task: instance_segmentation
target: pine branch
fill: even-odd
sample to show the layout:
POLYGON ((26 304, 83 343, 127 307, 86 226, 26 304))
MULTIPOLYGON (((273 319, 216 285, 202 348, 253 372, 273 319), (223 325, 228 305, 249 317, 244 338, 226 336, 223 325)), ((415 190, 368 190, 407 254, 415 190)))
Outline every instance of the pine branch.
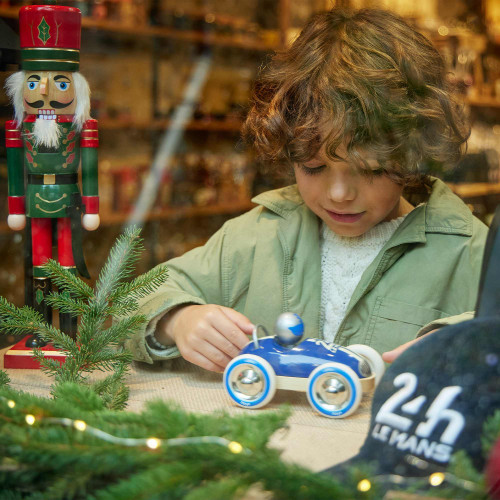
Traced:
POLYGON ((109 305, 108 312, 111 318, 118 318, 129 315, 138 309, 139 305, 137 300, 133 299, 124 299, 109 305))
POLYGON ((93 296, 93 292, 92 288, 79 278, 70 272, 53 259, 50 259, 45 263, 44 268, 50 275, 53 282, 60 290, 69 291, 76 299, 87 300, 93 296))
POLYGON ((108 316, 106 306, 102 304, 99 308, 95 302, 89 304, 89 308, 87 313, 80 317, 80 323, 77 335, 77 341, 82 346, 88 346, 91 342, 93 338, 100 335, 108 316))
POLYGON ((79 299, 75 299, 67 295, 67 292, 62 293, 53 292, 48 296, 44 298, 47 304, 57 309, 63 313, 68 313, 72 314, 76 316, 81 316, 85 314, 89 309, 87 304, 83 300, 79 299))
POLYGON ((0 388, 8 386, 8 385, 10 382, 10 378, 7 373, 6 371, 0 370, 0 388))
MULTIPOLYGON (((74 340, 69 337, 58 329, 50 325, 44 324, 43 323, 44 327, 39 327, 38 332, 42 339, 51 343, 55 347, 60 350, 70 355, 74 355, 78 353, 79 349, 74 340)), ((33 352, 38 352, 35 348, 33 352)), ((40 354, 43 354, 40 350, 40 354)))
POLYGON ((58 393, 58 386, 70 382, 90 385, 110 408, 124 408, 128 394, 128 389, 123 382, 127 367, 132 361, 131 353, 123 351, 122 343, 146 321, 146 316, 131 314, 138 307, 137 299, 155 290, 165 281, 166 269, 159 267, 127 283, 122 282, 130 276, 142 246, 139 229, 128 229, 115 243, 97 281, 95 291, 55 261, 49 261, 44 268, 60 290, 45 298, 46 302, 61 312, 79 316, 80 322, 75 341, 56 328, 44 322, 41 314, 28 307, 17 308, 0 296, 0 323, 2 331, 17 334, 37 334, 44 340, 51 343, 66 354, 65 362, 61 364, 55 360, 45 359, 42 349, 33 349, 33 356, 40 364, 42 371, 54 377, 55 382, 51 389, 52 394, 58 393), (94 371, 110 371, 111 375, 106 378, 104 383, 91 384, 89 377, 94 371), (124 314, 124 310, 131 315, 115 322, 108 329, 103 326, 114 315, 124 314))
POLYGON ((119 346, 130 336, 138 330, 147 320, 146 315, 134 315, 118 320, 110 327, 102 331, 101 335, 91 340, 92 346, 93 349, 98 350, 105 345, 119 346))
POLYGON ((40 327, 44 323, 42 315, 31 308, 27 306, 19 308, 10 303, 2 296, 0 296, 0 330, 6 333, 10 333, 15 335, 36 333, 40 327))
POLYGON ((132 358, 131 353, 126 351, 120 352, 116 352, 113 350, 103 350, 98 353, 93 354, 91 360, 89 356, 81 356, 79 360, 80 361, 79 365, 82 372, 91 372, 96 370, 103 371, 112 370, 116 367, 114 366, 123 363, 131 364, 132 358))
POLYGON ((124 279, 130 276, 133 271, 133 265, 137 262, 140 252, 143 248, 142 241, 139 237, 140 229, 136 228, 127 228, 124 234, 120 236, 111 250, 110 255, 103 268, 96 285, 95 303, 100 304, 107 303, 111 295, 116 291, 120 279, 124 279))
MULTIPOLYGON (((123 410, 126 406, 129 397, 130 391, 129 387, 119 380, 112 380, 114 381, 107 382, 98 393, 105 405, 110 410, 123 410)), ((99 387, 95 387, 94 390, 98 391, 99 387)))
POLYGON ((128 301, 130 298, 137 299, 147 296, 164 283, 167 278, 168 272, 166 266, 158 266, 139 276, 130 282, 120 285, 113 294, 110 295, 109 300, 113 303, 119 303, 123 300, 128 301))
POLYGON ((55 383, 51 389, 51 394, 57 389, 58 385, 69 382, 75 383, 82 384, 86 383, 88 377, 84 377, 82 372, 80 363, 73 357, 67 357, 63 365, 62 365, 52 374, 55 378, 55 383))

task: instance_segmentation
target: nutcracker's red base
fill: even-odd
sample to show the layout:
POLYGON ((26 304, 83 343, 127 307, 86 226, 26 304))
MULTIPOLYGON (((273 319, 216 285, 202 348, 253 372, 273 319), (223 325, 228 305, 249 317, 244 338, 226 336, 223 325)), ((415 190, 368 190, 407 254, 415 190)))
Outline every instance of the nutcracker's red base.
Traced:
MULTIPOLYGON (((4 368, 21 369, 39 369, 40 365, 32 356, 33 350, 24 346, 28 337, 26 337, 10 348, 4 355, 4 368)), ((67 356, 59 351, 50 344, 48 344, 42 348, 45 357, 58 361, 62 364, 67 356)))

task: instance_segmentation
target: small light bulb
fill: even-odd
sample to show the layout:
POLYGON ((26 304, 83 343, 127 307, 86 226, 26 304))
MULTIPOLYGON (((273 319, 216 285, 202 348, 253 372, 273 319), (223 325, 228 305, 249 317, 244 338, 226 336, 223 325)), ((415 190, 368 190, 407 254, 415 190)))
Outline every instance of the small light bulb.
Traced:
POLYGON ((232 453, 237 454, 241 453, 243 451, 243 447, 240 443, 233 441, 229 443, 228 446, 229 449, 232 453))
POLYGON ((443 36, 447 36, 449 33, 449 28, 443 25, 439 27, 438 30, 439 35, 443 36))
POLYGON ((368 479, 364 479, 360 481, 357 486, 358 491, 362 492, 366 492, 370 490, 371 488, 371 483, 368 479))
POLYGON ((10 408, 14 408, 16 405, 15 401, 11 400, 10 399, 7 403, 8 407, 10 408))
POLYGON ((33 425, 35 423, 36 419, 34 415, 29 414, 27 415, 26 415, 25 419, 28 425, 33 425))
POLYGON ((76 420, 73 424, 76 429, 83 432, 84 431, 86 430, 87 426, 87 425, 84 421, 80 420, 76 420))
POLYGON ((146 442, 147 447, 151 449, 156 449, 160 446, 161 442, 159 439, 155 438, 149 438, 146 442))
POLYGON ((438 486, 442 484, 444 482, 445 476, 442 472, 438 472, 431 474, 429 477, 429 482, 431 486, 438 486))

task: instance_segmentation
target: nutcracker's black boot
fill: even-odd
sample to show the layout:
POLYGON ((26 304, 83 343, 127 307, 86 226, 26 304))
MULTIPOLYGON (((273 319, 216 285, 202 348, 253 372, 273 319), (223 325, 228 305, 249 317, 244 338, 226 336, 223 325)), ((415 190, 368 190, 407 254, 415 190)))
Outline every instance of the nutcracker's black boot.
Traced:
POLYGON ((75 340, 77 331, 77 317, 72 315, 69 313, 65 313, 59 312, 59 322, 60 330, 70 337, 75 340))
MULTIPOLYGON (((48 305, 45 299, 51 290, 51 281, 49 278, 41 277, 37 277, 33 279, 34 289, 33 306, 36 311, 42 314, 45 322, 52 324, 52 307, 48 305)), ((43 341, 37 334, 28 338, 25 345, 29 348, 46 346, 47 342, 43 341)))

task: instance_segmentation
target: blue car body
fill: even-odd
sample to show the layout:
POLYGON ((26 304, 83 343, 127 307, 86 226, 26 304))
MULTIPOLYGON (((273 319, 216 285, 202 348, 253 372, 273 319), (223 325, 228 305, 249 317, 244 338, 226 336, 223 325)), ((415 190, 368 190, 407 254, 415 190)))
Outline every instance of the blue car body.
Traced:
POLYGON ((352 369, 360 379, 367 377, 370 373, 362 373, 360 369, 364 363, 359 355, 343 347, 317 339, 308 338, 292 346, 284 346, 278 343, 273 336, 258 338, 258 348, 252 341, 243 348, 239 355, 248 354, 257 355, 270 363, 277 376, 307 378, 315 368, 327 362, 334 362, 346 365, 352 369))

